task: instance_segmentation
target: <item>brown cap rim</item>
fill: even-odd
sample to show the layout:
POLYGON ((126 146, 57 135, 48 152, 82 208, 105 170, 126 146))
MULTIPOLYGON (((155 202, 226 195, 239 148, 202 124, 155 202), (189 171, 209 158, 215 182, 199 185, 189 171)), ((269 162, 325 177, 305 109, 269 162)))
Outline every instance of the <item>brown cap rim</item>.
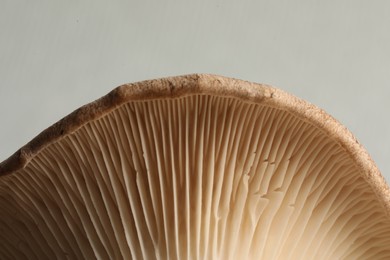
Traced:
POLYGON ((188 75, 150 80, 119 86, 101 98, 81 107, 43 131, 29 142, 0 164, 0 176, 7 175, 25 167, 32 158, 48 145, 75 131, 82 126, 105 115, 126 102, 152 99, 171 98, 181 97, 193 94, 206 94, 235 97, 250 102, 260 103, 287 111, 313 125, 340 144, 355 163, 361 174, 371 187, 390 217, 390 190, 385 180, 370 156, 349 130, 332 117, 318 107, 275 88, 269 86, 220 76, 205 74, 192 74, 188 75))

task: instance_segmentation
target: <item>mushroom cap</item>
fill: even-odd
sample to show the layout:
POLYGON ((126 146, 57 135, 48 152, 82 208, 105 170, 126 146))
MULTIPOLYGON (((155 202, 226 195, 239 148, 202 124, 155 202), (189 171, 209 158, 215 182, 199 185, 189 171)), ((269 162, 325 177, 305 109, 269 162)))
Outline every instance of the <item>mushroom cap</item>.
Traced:
POLYGON ((0 259, 292 259, 390 259, 390 197, 389 188, 372 159, 351 133, 337 121, 322 110, 311 104, 272 87, 214 75, 196 74, 145 81, 120 86, 105 96, 78 109, 41 133, 0 165, 0 259))

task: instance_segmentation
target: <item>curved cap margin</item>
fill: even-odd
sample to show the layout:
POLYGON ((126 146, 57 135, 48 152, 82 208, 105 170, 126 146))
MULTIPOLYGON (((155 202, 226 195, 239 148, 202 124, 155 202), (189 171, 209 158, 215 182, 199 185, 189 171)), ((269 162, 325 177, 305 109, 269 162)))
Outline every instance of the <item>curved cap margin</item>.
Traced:
POLYGON ((243 100, 262 104, 285 110, 318 128, 339 144, 356 164, 361 174, 371 187, 384 207, 388 216, 390 216, 390 191, 386 182, 370 156, 349 130, 321 109, 309 103, 278 89, 262 84, 251 83, 246 81, 207 74, 192 74, 182 76, 163 78, 122 85, 116 88, 101 98, 79 108, 42 132, 28 143, 0 164, 0 176, 10 174, 26 166, 30 160, 48 145, 75 131, 89 122, 99 118, 125 103, 130 101, 180 97, 195 94, 206 94, 235 97, 243 100))

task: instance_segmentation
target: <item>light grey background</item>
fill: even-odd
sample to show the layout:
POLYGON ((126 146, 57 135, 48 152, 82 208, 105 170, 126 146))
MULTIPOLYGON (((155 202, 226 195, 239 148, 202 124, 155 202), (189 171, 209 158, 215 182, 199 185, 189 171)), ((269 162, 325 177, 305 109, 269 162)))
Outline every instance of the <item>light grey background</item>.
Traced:
POLYGON ((390 2, 386 0, 362 1, 250 1, 246 0, 158 1, 59 1, 1 0, 0 7, 0 161, 5 159, 41 131, 80 106, 101 96, 120 84, 154 78, 199 72, 218 74, 276 86, 319 106, 338 119, 351 130, 370 153, 387 179, 390 180, 390 120, 388 115, 390 94, 390 2))

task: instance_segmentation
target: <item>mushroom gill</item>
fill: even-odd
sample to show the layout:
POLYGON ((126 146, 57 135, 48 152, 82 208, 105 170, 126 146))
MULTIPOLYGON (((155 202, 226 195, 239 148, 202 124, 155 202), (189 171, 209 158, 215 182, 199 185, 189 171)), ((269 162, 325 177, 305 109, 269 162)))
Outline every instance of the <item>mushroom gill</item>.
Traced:
POLYGON ((0 165, 0 259, 390 259, 389 189, 369 156, 346 129, 321 110, 281 91, 270 87, 217 76, 197 74, 142 82, 121 86, 103 98, 81 108, 45 131, 0 165))

